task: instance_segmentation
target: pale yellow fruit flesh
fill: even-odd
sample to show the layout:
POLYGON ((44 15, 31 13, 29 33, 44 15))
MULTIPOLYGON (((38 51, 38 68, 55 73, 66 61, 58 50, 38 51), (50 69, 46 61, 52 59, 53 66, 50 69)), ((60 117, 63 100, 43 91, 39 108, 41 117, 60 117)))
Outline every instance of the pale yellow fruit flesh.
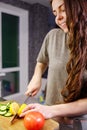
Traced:
POLYGON ((10 113, 14 115, 18 112, 19 108, 19 104, 15 102, 13 102, 10 106, 10 113))
POLYGON ((27 105, 26 104, 22 104, 19 109, 17 114, 20 115, 24 109, 27 105))

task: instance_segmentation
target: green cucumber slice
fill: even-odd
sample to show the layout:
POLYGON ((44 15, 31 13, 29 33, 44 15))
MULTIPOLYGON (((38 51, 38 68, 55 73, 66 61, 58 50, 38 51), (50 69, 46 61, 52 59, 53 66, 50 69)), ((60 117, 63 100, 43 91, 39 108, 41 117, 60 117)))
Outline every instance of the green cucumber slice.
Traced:
POLYGON ((7 102, 9 103, 3 104, 1 102, 0 107, 0 115, 2 116, 9 117, 13 115, 9 112, 9 111, 11 103, 12 102, 7 102))
POLYGON ((0 115, 3 115, 7 113, 6 109, 5 111, 0 111, 0 115))
POLYGON ((7 109, 9 109, 11 104, 11 102, 10 102, 6 104, 7 109))
POLYGON ((7 114, 4 114, 5 117, 9 117, 13 115, 9 112, 5 113, 7 114))
POLYGON ((0 111, 5 111, 7 109, 6 105, 2 105, 1 107, 0 105, 0 111))

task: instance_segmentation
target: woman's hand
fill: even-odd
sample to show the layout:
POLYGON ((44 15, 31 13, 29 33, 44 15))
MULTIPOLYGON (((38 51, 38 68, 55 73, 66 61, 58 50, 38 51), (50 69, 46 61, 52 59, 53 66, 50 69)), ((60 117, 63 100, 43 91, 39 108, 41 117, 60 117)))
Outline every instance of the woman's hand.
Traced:
POLYGON ((29 82, 27 89, 28 88, 26 92, 25 93, 26 95, 30 95, 28 94, 32 93, 32 96, 35 96, 38 92, 41 86, 41 76, 40 78, 34 77, 32 77, 31 82, 30 80, 30 84, 29 82))
POLYGON ((33 111, 37 111, 41 113, 45 118, 46 119, 48 119, 54 117, 54 110, 52 109, 52 105, 51 107, 49 106, 43 105, 36 103, 32 104, 27 105, 27 107, 25 108, 20 116, 21 117, 25 116, 28 112, 33 111))

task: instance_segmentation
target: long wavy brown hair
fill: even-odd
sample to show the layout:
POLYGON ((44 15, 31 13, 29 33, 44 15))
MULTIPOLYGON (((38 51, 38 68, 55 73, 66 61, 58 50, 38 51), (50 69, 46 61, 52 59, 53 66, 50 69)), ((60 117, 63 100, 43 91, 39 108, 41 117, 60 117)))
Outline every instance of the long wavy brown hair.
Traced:
POLYGON ((69 102, 74 101, 78 99, 87 97, 87 76, 85 72, 87 71, 87 0, 64 0, 65 8, 67 19, 67 24, 69 32, 69 41, 68 43, 70 51, 70 58, 68 62, 66 67, 68 74, 68 78, 66 82, 66 84, 63 90, 62 89, 62 94, 65 102, 69 102))

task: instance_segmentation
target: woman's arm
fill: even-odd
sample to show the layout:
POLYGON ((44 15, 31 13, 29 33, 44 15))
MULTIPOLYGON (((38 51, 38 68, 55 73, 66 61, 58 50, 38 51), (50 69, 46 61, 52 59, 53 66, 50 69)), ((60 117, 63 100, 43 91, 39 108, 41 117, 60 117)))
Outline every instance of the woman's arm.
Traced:
POLYGON ((30 95, 28 94, 32 93, 32 96, 36 95, 41 87, 42 77, 43 74, 47 67, 47 64, 37 62, 33 76, 27 87, 28 88, 26 92, 25 93, 26 95, 30 95))
POLYGON ((70 117, 68 116, 72 117, 70 116, 76 116, 80 115, 85 114, 87 113, 87 98, 83 99, 81 99, 70 103, 62 104, 54 106, 53 105, 54 108, 52 109, 55 109, 55 116, 58 115, 56 116, 61 116, 66 117, 64 116, 70 117))
POLYGON ((20 116, 22 117, 23 116, 30 111, 38 111, 42 113, 44 115, 45 119, 57 117, 67 117, 76 116, 80 115, 85 114, 87 113, 87 98, 83 99, 81 99, 70 103, 62 104, 50 106, 42 105, 37 103, 33 104, 30 104, 28 105, 20 116))

